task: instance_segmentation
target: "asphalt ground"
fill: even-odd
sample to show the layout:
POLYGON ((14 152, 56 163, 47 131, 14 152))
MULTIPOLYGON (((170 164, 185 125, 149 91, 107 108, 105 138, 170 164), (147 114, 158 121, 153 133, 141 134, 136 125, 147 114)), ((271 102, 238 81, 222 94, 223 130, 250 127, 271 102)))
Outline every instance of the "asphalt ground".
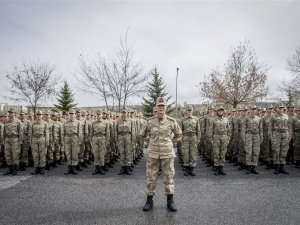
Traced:
MULTIPOLYGON (((154 209, 149 212, 143 212, 142 208, 146 200, 145 191, 146 177, 145 172, 146 156, 141 161, 135 168, 132 175, 116 175, 120 169, 118 162, 106 175, 92 175, 93 169, 92 165, 77 175, 63 175, 68 166, 64 165, 47 172, 43 175, 29 175, 33 168, 29 168, 23 172, 19 172, 17 176, 0 176, 0 224, 81 224, 108 224, 112 225, 147 224, 211 224, 251 224, 255 225, 300 224, 300 170, 293 165, 285 166, 291 174, 287 175, 282 174, 276 175, 270 170, 265 170, 263 166, 258 166, 259 175, 247 175, 245 170, 240 171, 232 164, 226 163, 225 168, 227 176, 214 176, 212 170, 203 163, 199 156, 196 171, 197 177, 184 176, 177 157, 175 161, 175 185, 176 193, 174 197, 178 210, 175 214, 166 210, 166 196, 164 195, 163 176, 159 177, 156 194, 154 198, 154 209)), ((0 174, 4 173, 7 169, 0 169, 0 174)))

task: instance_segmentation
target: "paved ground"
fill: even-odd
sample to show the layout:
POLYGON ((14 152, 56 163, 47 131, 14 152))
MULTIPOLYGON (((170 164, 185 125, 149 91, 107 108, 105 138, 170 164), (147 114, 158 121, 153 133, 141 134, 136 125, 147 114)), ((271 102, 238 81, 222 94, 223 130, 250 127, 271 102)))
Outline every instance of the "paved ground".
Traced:
MULTIPOLYGON (((227 176, 214 176, 210 168, 206 167, 200 159, 197 168, 197 177, 184 177, 176 158, 176 173, 175 177, 176 189, 175 203, 178 209, 177 213, 171 213, 166 210, 166 197, 164 196, 163 179, 159 179, 156 196, 154 197, 155 209, 151 212, 143 212, 142 208, 146 198, 144 194, 145 186, 145 157, 136 167, 132 176, 125 175, 118 176, 119 165, 117 165, 104 176, 95 176, 91 175, 93 169, 91 166, 76 176, 63 174, 66 169, 65 165, 46 173, 44 176, 30 176, 32 168, 13 177, 0 176, 0 224, 81 224, 108 224, 112 225, 147 224, 227 224, 251 224, 255 225, 264 224, 290 224, 300 225, 300 171, 292 166, 286 168, 292 173, 288 175, 276 175, 271 171, 267 171, 260 167, 261 175, 248 175, 238 170, 231 164, 226 164, 227 176)), ((6 170, 0 169, 1 174, 6 170)))

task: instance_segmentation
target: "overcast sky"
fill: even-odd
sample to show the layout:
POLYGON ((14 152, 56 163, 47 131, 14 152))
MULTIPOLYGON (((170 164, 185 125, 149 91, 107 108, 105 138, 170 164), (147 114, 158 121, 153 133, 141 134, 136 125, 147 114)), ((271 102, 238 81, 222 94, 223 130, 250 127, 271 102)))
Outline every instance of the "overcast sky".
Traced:
MULTIPOLYGON (((4 75, 11 70, 13 64, 25 58, 40 59, 56 66, 56 72, 69 82, 75 94, 75 98, 80 106, 102 105, 103 101, 96 96, 92 97, 77 90, 78 82, 72 77, 78 68, 78 62, 77 58, 81 52, 92 57, 97 53, 104 55, 113 54, 114 50, 118 47, 120 35, 124 34, 129 26, 129 43, 134 43, 135 56, 137 61, 142 59, 146 72, 156 65, 166 84, 168 92, 175 100, 175 86, 176 68, 180 67, 178 82, 178 102, 197 103, 202 101, 197 85, 210 70, 225 63, 230 52, 230 48, 247 39, 255 50, 260 61, 267 63, 271 68, 268 75, 271 97, 284 97, 284 94, 277 91, 277 85, 283 78, 289 79, 291 75, 286 69, 286 59, 293 54, 296 48, 300 46, 300 2, 296 1, 206 1, 157 1, 153 2, 145 1, 34 1, 0 1, 0 87, 1 93, 0 102, 9 102, 2 95, 8 95, 9 86, 4 75)), ((129 104, 138 103, 140 99, 129 99, 129 104)))

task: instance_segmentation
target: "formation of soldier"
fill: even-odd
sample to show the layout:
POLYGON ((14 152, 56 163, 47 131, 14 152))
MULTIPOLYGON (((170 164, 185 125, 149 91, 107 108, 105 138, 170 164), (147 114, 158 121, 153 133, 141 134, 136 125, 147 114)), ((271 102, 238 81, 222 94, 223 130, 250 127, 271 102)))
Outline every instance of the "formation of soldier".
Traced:
POLYGON ((67 114, 45 111, 47 112, 37 111, 35 117, 31 114, 20 113, 18 116, 14 109, 10 108, 7 113, 0 114, 0 158, 1 168, 9 168, 3 175, 16 175, 18 170, 25 171, 27 167, 35 167, 31 174, 44 174, 44 170, 51 170, 66 161, 68 166, 67 170, 65 174, 76 174, 94 161, 95 170, 92 175, 101 174, 105 174, 120 158, 121 170, 118 174, 126 174, 131 175, 134 167, 140 160, 143 155, 143 151, 144 141, 137 135, 146 123, 142 115, 131 109, 124 108, 121 114, 111 112, 107 110, 99 110, 95 113, 79 109, 71 109, 67 114))
POLYGON ((224 168, 225 159, 227 159, 241 170, 247 170, 247 174, 259 174, 257 167, 259 161, 262 165, 266 165, 267 170, 274 169, 274 174, 289 174, 285 167, 285 163, 294 164, 300 169, 300 108, 295 109, 294 103, 287 104, 287 108, 284 104, 280 103, 275 107, 269 105, 267 109, 262 109, 253 105, 249 107, 241 107, 228 112, 222 107, 213 108, 209 107, 207 113, 201 113, 199 117, 192 116, 192 106, 187 106, 184 112, 178 120, 183 132, 183 138, 181 143, 177 143, 179 162, 183 165, 184 175, 190 175, 195 176, 193 168, 195 165, 195 157, 197 150, 209 167, 213 167, 214 175, 226 175, 224 168))

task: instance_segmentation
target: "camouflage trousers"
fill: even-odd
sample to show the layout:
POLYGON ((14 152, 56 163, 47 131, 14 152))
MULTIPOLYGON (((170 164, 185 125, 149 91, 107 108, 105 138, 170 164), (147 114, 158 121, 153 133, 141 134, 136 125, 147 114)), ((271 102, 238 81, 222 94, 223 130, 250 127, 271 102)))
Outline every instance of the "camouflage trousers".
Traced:
POLYGON ((78 158, 79 148, 78 137, 65 137, 65 139, 64 148, 68 164, 68 165, 75 166, 78 164, 78 158))
POLYGON ((28 161, 28 157, 30 145, 29 142, 28 137, 24 137, 26 138, 23 138, 23 143, 21 145, 20 160, 20 162, 27 163, 28 161))
POLYGON ((59 160, 62 155, 61 148, 61 146, 56 142, 55 141, 54 146, 53 159, 55 160, 59 160))
POLYGON ((89 160, 91 156, 92 150, 91 141, 86 141, 85 144, 84 158, 85 160, 89 160))
POLYGON ((51 140, 48 146, 47 145, 47 150, 46 159, 47 163, 52 163, 54 158, 53 155, 54 157, 54 145, 52 141, 51 140))
POLYGON ((197 156, 197 146, 198 142, 197 135, 195 134, 191 136, 184 135, 183 138, 182 154, 184 166, 194 167, 196 166, 197 156))
POLYGON ((232 158, 238 158, 238 136, 235 132, 231 137, 228 145, 228 150, 227 155, 232 158))
POLYGON ((257 165, 259 157, 260 147, 260 136, 259 134, 255 135, 248 133, 247 132, 245 139, 245 143, 246 161, 246 165, 258 166, 257 165))
POLYGON ((32 143, 32 152, 34 164, 35 167, 44 167, 46 163, 46 159, 47 149, 45 141, 45 138, 33 138, 32 143))
POLYGON ((120 153, 120 162, 121 166, 131 166, 132 162, 132 153, 131 138, 131 134, 126 134, 124 135, 119 135, 118 138, 117 142, 119 151, 120 153))
POLYGON ((84 141, 82 139, 79 143, 81 144, 79 144, 78 161, 80 162, 84 162, 85 158, 84 160, 85 145, 84 141))
POLYGON ((273 156, 274 164, 285 164, 286 156, 288 151, 289 145, 289 135, 286 131, 285 133, 273 132, 272 141, 272 145, 274 153, 273 156))
POLYGON ((18 139, 16 138, 6 138, 4 144, 5 158, 8 165, 17 165, 19 164, 19 160, 20 150, 21 146, 18 139))
POLYGON ((104 166, 105 162, 106 147, 107 145, 106 137, 104 136, 102 137, 93 137, 91 141, 92 148, 92 152, 94 156, 94 165, 97 165, 104 166))
POLYGON ((213 158, 214 166, 224 166, 226 153, 227 153, 227 148, 229 140, 229 137, 226 135, 214 135, 213 138, 213 158))
POLYGON ((264 139, 262 145, 261 152, 262 150, 262 157, 264 161, 271 162, 269 161, 273 160, 273 153, 271 145, 271 141, 270 136, 269 138, 266 134, 264 137, 264 139))
POLYGON ((297 162, 298 161, 300 160, 300 133, 295 133, 294 136, 294 158, 297 162))
POLYGON ((147 160, 146 166, 147 182, 147 187, 146 194, 150 196, 154 195, 155 194, 156 184, 160 166, 163 172, 164 176, 164 180, 165 194, 167 195, 176 193, 174 191, 174 182, 173 178, 175 174, 174 163, 174 158, 166 158, 160 159, 152 158, 148 157, 147 160))
POLYGON ((241 137, 239 137, 238 142, 238 162, 246 164, 244 163, 246 163, 246 159, 245 144, 245 139, 241 137))

